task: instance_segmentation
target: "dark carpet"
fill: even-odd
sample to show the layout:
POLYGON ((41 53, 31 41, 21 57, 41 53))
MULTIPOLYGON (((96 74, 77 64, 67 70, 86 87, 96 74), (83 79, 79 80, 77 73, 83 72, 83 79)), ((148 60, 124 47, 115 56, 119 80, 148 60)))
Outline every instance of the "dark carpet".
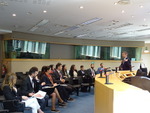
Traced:
MULTIPOLYGON (((55 107, 59 110, 60 110, 60 113, 94 113, 94 90, 95 89, 91 88, 91 92, 81 92, 80 91, 79 96, 77 96, 74 94, 70 96, 73 97, 75 100, 72 102, 67 102, 67 106, 63 107, 57 107, 59 106, 55 107)), ((51 107, 47 107, 44 112, 45 113, 51 113, 50 108, 51 107)), ((49 105, 51 105, 50 103, 49 101, 49 105)))

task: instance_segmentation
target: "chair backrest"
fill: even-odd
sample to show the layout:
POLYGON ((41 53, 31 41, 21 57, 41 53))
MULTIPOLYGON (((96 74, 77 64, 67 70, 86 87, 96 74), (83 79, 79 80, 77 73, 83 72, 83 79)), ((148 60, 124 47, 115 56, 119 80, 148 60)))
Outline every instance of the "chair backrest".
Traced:
POLYGON ((16 72, 17 79, 21 79, 23 76, 24 75, 23 72, 16 72))
POLYGON ((148 90, 150 92, 150 87, 149 87, 150 86, 150 78, 147 77, 144 77, 144 76, 135 76, 135 77, 129 77, 129 78, 126 78, 126 80, 123 80, 124 82, 127 81, 126 83, 128 83, 134 86, 135 86, 144 90, 148 90), (128 80, 128 81, 127 81, 128 80))
POLYGON ((144 72, 140 69, 138 69, 136 75, 137 76, 146 76, 146 73, 144 72))

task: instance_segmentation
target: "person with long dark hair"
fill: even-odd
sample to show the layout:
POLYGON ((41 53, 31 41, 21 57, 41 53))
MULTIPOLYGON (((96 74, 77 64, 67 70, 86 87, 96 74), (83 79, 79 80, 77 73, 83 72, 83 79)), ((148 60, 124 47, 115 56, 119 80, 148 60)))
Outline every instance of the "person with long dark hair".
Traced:
POLYGON ((67 71, 67 67, 64 63, 64 65, 62 65, 62 74, 64 78, 69 78, 69 75, 67 71))
POLYGON ((45 82, 45 86, 51 86, 51 87, 44 89, 43 90, 47 92, 48 95, 51 95, 53 99, 51 100, 53 100, 52 103, 52 107, 51 111, 57 111, 55 112, 59 111, 55 109, 55 102, 57 96, 58 100, 59 100, 59 105, 61 106, 65 106, 66 104, 61 98, 59 93, 56 87, 59 86, 57 84, 53 82, 53 79, 51 75, 50 76, 51 68, 48 66, 43 66, 41 72, 40 76, 39 77, 41 81, 41 82, 45 82), (54 98, 52 94, 54 93, 56 96, 56 98, 55 96, 54 98))
POLYGON ((77 72, 76 67, 75 65, 71 65, 69 73, 69 75, 73 78, 78 76, 77 72))

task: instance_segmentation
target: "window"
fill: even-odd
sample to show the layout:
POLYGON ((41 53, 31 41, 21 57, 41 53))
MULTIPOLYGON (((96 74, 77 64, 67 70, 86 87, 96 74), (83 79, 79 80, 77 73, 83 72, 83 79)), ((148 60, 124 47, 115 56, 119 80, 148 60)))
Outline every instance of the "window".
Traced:
POLYGON ((40 42, 31 41, 15 40, 7 40, 5 41, 5 45, 6 49, 5 47, 6 55, 5 53, 6 58, 17 58, 15 57, 22 58, 43 58, 41 57, 45 58, 49 58, 50 54, 50 50, 48 49, 50 49, 49 45, 51 45, 46 43, 40 42))
POLYGON ((121 47, 111 47, 110 50, 110 57, 112 58, 121 59, 121 47))
POLYGON ((100 48, 102 47, 98 46, 76 46, 76 50, 77 54, 76 53, 77 56, 75 57, 84 57, 82 58, 86 57, 91 58, 89 59, 94 58, 100 58, 100 48))

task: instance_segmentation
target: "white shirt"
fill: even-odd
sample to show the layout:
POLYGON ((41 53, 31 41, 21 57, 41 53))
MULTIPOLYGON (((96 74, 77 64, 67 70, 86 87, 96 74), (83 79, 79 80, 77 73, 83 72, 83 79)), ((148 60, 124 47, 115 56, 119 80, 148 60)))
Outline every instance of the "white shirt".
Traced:
POLYGON ((75 71, 73 73, 75 78, 76 76, 77 78, 77 72, 75 71))
POLYGON ((30 81, 32 85, 33 89, 34 88, 34 84, 33 79, 29 74, 30 81))

